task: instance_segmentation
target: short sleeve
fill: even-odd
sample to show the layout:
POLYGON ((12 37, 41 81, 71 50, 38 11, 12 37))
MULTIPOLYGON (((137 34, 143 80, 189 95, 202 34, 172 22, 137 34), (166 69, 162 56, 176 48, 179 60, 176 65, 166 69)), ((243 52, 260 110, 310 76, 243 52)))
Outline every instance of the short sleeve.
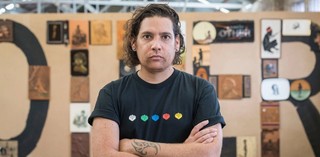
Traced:
POLYGON ((88 120, 88 122, 91 126, 95 117, 100 117, 112 120, 118 123, 119 124, 119 113, 117 109, 116 104, 114 100, 115 98, 113 97, 114 93, 112 87, 112 83, 110 83, 100 90, 98 96, 94 109, 91 114, 88 120))

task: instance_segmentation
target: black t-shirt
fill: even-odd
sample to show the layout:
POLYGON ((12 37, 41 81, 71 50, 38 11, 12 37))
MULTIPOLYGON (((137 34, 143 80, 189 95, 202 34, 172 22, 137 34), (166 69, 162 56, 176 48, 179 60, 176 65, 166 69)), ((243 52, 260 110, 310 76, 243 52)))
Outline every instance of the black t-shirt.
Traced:
POLYGON ((221 116, 219 103, 213 86, 208 81, 181 71, 176 70, 168 79, 161 83, 157 84, 151 84, 144 81, 135 73, 124 77, 116 81, 111 82, 101 89, 94 110, 88 120, 91 125, 95 117, 103 117, 114 121, 119 124, 120 132, 120 139, 126 138, 133 139, 141 139, 155 142, 176 143, 181 143, 186 139, 195 125, 204 120, 209 120, 208 127, 221 122, 222 128, 225 124, 223 117, 221 116))

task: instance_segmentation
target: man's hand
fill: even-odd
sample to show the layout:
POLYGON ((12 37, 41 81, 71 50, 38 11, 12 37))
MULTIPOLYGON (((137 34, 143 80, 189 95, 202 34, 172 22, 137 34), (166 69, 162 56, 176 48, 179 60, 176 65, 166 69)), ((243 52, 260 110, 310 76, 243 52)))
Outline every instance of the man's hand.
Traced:
POLYGON ((189 136, 185 141, 184 143, 193 143, 191 142, 200 143, 209 143, 213 142, 215 136, 217 136, 217 130, 213 128, 209 128, 201 129, 206 126, 209 122, 210 121, 206 120, 201 122, 194 127, 189 135, 189 136))

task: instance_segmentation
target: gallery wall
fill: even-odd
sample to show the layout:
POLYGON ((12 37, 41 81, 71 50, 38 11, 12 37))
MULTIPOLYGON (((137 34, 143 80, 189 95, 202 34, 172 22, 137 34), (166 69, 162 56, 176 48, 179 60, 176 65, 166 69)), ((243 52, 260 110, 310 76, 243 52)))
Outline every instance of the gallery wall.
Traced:
MULTIPOLYGON (((130 14, 124 13, 109 13, 107 14, 31 14, 1 15, 0 19, 8 19, 18 22, 28 28, 37 38, 44 52, 50 71, 50 95, 48 112, 40 138, 35 147, 28 157, 52 157, 61 156, 66 157, 71 156, 70 105, 70 88, 71 84, 70 61, 70 45, 55 45, 46 43, 47 21, 62 20, 112 20, 112 45, 89 45, 89 71, 90 89, 89 87, 91 109, 93 109, 99 91, 106 83, 119 78, 119 61, 117 57, 117 21, 129 19, 130 14)), ((309 19, 315 23, 320 24, 319 13, 296 13, 275 12, 271 13, 231 13, 227 14, 217 13, 180 13, 181 19, 186 22, 186 44, 187 48, 185 72, 193 73, 192 55, 191 51, 193 45, 192 34, 193 22, 200 20, 215 21, 253 20, 255 34, 253 42, 228 43, 210 44, 210 74, 215 75, 234 74, 251 75, 251 97, 242 99, 220 100, 221 110, 227 124, 223 131, 224 137, 253 137, 255 141, 255 146, 256 157, 261 155, 261 126, 260 122, 261 84, 261 60, 260 53, 261 45, 260 20, 265 19, 309 19)), ((0 80, 0 139, 5 140, 16 136, 24 130, 30 108, 28 96, 28 63, 26 57, 17 46, 9 42, 1 42, 0 47, 0 67, 1 71, 0 80)), ((315 156, 295 106, 289 101, 279 101, 280 111, 280 156, 286 157, 315 156)), ((279 77, 291 79, 303 78, 309 75, 314 68, 316 60, 309 47, 302 43, 296 42, 290 42, 281 44, 281 56, 279 60, 279 77)), ((318 92, 310 98, 319 113, 320 110, 320 96, 318 92)))

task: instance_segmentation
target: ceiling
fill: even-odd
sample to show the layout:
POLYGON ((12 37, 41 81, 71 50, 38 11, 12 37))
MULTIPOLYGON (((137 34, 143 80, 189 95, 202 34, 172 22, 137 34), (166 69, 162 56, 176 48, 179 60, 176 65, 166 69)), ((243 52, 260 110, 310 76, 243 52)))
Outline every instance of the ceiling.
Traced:
MULTIPOLYGON (((129 12, 135 9, 136 7, 143 6, 149 3, 168 3, 171 7, 175 8, 179 12, 215 12, 219 11, 227 13, 228 12, 235 12, 237 11, 248 12, 287 10, 292 10, 293 6, 298 4, 303 5, 306 0, 179 0, 172 1, 164 0, 0 0, 0 14, 4 14, 29 13, 79 13, 83 12, 88 13, 121 12, 129 12)), ((307 0, 308 1, 320 1, 318 0, 307 0)))

